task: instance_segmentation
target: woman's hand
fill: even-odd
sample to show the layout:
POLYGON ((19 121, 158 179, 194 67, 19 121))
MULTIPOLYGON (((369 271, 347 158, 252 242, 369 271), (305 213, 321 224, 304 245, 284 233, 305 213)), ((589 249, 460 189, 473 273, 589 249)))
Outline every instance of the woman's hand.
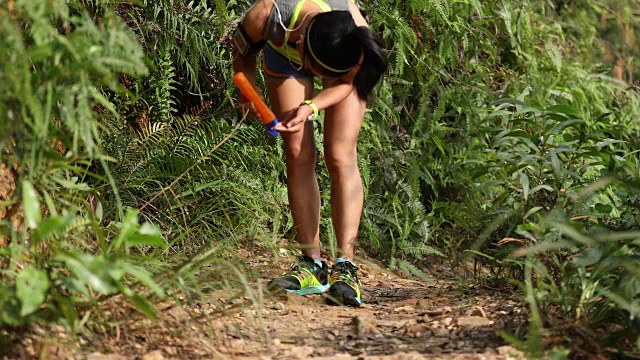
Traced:
POLYGON ((295 109, 290 112, 285 119, 280 121, 273 129, 280 132, 291 133, 297 132, 302 130, 305 123, 313 113, 313 109, 307 105, 302 105, 295 109))

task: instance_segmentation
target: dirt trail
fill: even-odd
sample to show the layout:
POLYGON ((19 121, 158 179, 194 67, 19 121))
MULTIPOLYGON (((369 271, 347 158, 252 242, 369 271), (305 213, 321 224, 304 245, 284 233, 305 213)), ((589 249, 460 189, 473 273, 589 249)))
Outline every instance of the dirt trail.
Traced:
MULTIPOLYGON (((40 345, 31 350, 42 358, 58 358, 73 359, 85 357, 90 360, 141 359, 147 360, 170 359, 302 359, 310 358, 329 359, 503 359, 519 358, 518 353, 498 335, 499 330, 517 334, 526 327, 527 314, 523 306, 510 291, 476 287, 460 287, 459 283, 440 279, 428 282, 405 279, 380 270, 374 266, 360 265, 360 276, 364 286, 363 306, 357 309, 325 305, 322 295, 290 296, 285 302, 259 297, 252 302, 258 306, 230 307, 227 316, 219 313, 207 300, 197 301, 187 308, 176 306, 169 303, 161 304, 161 320, 154 322, 143 318, 130 308, 122 307, 122 299, 113 299, 113 305, 105 304, 110 316, 120 320, 110 335, 90 340, 59 342, 64 336, 58 337, 56 344, 40 345)), ((287 264, 286 260, 277 260, 278 267, 270 266, 274 261, 271 256, 253 257, 249 264, 260 273, 262 286, 270 278, 281 273, 287 264)), ((214 298, 222 294, 209 294, 214 298)))

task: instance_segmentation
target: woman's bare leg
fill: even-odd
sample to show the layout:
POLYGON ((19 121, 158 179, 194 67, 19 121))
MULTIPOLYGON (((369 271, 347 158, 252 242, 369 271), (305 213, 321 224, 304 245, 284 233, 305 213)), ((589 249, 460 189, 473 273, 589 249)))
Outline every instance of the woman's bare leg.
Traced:
MULTIPOLYGON (((320 199, 318 183, 315 175, 316 159, 316 150, 313 131, 313 123, 307 122, 302 131, 295 133, 280 133, 283 139, 286 158, 288 196, 298 240, 303 254, 316 260, 320 260, 319 233, 320 199)), ((281 120, 289 112, 298 107, 301 102, 312 97, 313 93, 313 79, 283 79, 271 77, 267 77, 266 83, 267 91, 273 110, 281 120)))
POLYGON ((352 261, 363 205, 364 192, 357 161, 357 142, 358 136, 366 108, 366 103, 360 100, 355 92, 341 102, 326 110, 325 117, 325 130, 324 134, 325 158, 331 181, 331 201, 332 217, 338 245, 338 256, 352 261))

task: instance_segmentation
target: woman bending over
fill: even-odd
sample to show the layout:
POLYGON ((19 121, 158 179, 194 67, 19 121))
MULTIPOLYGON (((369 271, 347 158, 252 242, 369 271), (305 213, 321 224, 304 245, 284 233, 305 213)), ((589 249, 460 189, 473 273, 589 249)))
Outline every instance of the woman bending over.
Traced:
MULTIPOLYGON (((357 141, 368 99, 375 85, 379 82, 387 64, 379 38, 369 28, 359 9, 352 0, 258 0, 246 13, 233 36, 235 53, 234 70, 244 72, 255 87, 257 54, 262 50, 267 94, 272 108, 281 121, 275 128, 283 137, 286 159, 288 195, 298 241, 301 247, 302 255, 286 274, 269 282, 268 287, 273 292, 285 291, 306 294, 328 292, 328 303, 360 306, 360 285, 353 256, 363 205, 363 187, 357 163, 357 141), (324 152, 331 183, 331 209, 339 253, 329 277, 327 264, 321 258, 319 242, 320 193, 315 173, 316 153, 313 119, 324 110, 324 152), (314 75, 323 79, 323 90, 314 95, 314 75)), ((240 98, 241 106, 246 101, 240 98)))

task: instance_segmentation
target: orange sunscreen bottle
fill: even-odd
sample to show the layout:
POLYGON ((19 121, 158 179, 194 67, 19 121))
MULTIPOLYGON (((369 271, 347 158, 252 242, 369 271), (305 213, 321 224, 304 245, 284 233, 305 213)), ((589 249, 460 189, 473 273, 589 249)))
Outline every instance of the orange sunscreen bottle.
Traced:
POLYGON ((233 81, 242 93, 255 107, 257 112, 261 115, 261 119, 267 130, 273 137, 278 137, 278 132, 272 128, 279 122, 278 119, 265 103, 255 90, 253 86, 242 72, 238 72, 233 77, 233 81))

